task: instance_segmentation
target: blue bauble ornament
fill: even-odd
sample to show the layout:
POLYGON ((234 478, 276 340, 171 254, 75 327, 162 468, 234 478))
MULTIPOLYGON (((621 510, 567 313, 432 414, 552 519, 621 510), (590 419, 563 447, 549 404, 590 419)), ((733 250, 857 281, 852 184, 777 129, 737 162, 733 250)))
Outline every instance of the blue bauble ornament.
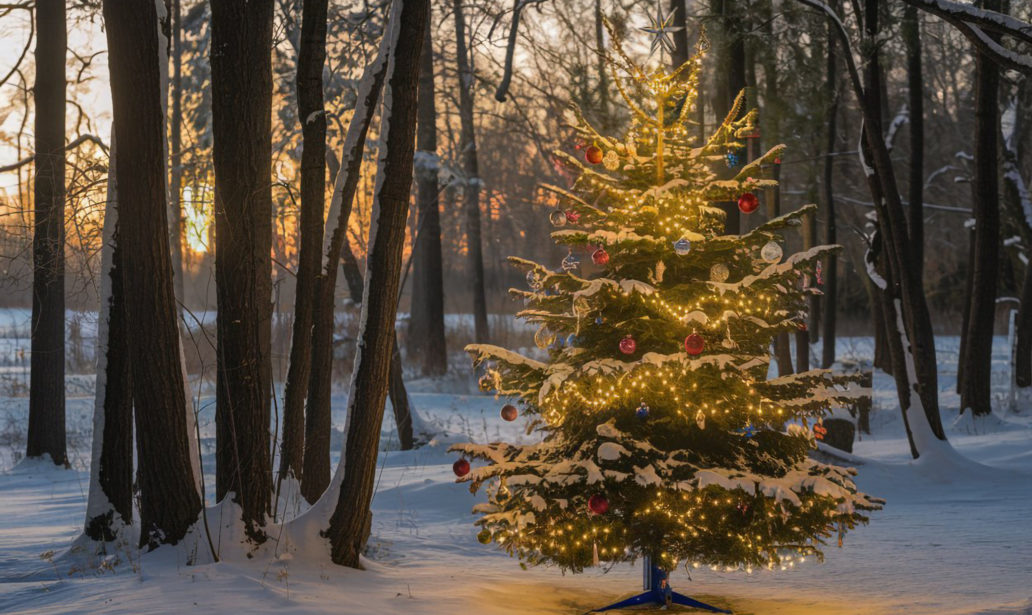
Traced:
POLYGON ((675 252, 678 256, 685 256, 690 252, 691 248, 691 242, 685 238, 681 238, 673 243, 673 247, 675 252))
POLYGON ((635 412, 636 415, 639 419, 644 420, 648 418, 650 411, 649 407, 643 401, 635 412))
POLYGON ((575 334, 570 334, 565 341, 565 345, 568 347, 573 347, 579 344, 580 340, 575 334))
POLYGON ((740 164, 740 160, 738 154, 734 152, 730 152, 726 154, 727 167, 731 168, 735 168, 740 164))
POLYGON ((604 317, 600 315, 596 317, 595 321, 594 321, 596 325, 600 325, 604 323, 605 321, 604 317))

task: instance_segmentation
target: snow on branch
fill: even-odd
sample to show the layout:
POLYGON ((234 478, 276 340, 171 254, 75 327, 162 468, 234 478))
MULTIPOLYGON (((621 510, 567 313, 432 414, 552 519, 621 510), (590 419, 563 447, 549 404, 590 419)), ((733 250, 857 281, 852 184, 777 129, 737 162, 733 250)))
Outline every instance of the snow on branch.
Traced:
POLYGON ((973 5, 960 3, 949 0, 903 0, 908 4, 924 10, 948 20, 957 19, 982 29, 1013 37, 1023 42, 1032 44, 1032 25, 1012 16, 986 9, 979 8, 973 5))

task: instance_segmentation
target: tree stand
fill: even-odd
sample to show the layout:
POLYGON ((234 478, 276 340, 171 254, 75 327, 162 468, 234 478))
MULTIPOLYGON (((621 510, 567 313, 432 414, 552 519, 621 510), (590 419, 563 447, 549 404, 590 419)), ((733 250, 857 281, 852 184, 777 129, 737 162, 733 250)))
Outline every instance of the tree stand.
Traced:
POLYGON ((667 578, 667 573, 661 569, 651 564, 650 560, 647 556, 644 560, 643 573, 643 587, 646 591, 637 595, 604 607, 592 610, 588 612, 599 612, 651 604, 664 606, 668 604, 676 604, 706 610, 712 612, 730 614, 731 611, 712 606, 671 590, 668 582, 664 588, 663 583, 667 578))

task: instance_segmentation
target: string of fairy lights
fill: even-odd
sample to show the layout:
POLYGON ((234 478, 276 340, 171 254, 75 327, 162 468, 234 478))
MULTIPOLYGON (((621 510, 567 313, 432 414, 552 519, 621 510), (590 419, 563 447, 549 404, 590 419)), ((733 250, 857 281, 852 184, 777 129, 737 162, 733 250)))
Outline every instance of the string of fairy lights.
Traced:
MULTIPOLYGON (((782 268, 766 269, 783 257, 773 225, 732 240, 722 236, 725 214, 712 202, 777 184, 764 176, 764 165, 781 156, 782 145, 773 148, 726 180, 711 168, 723 160, 735 167, 742 137, 756 133, 757 112, 742 112, 743 96, 736 98, 731 114, 704 140, 691 122, 706 43, 704 35, 691 59, 675 71, 648 70, 630 60, 608 22, 613 44, 605 57, 618 91, 632 114, 624 139, 602 136, 575 110, 585 163, 565 151, 556 157, 574 176, 570 191, 549 186, 555 226, 579 225, 585 229, 556 231, 555 241, 572 246, 560 273, 518 258, 514 261, 527 275, 531 291, 516 291, 529 306, 520 315, 540 325, 534 341, 548 352, 548 362, 518 362, 509 351, 481 345, 471 346, 479 361, 489 362, 481 387, 516 393, 526 411, 541 417, 546 440, 534 451, 502 443, 452 447, 494 464, 472 473, 468 463, 455 471, 462 478, 490 485, 478 536, 531 563, 550 561, 572 569, 649 555, 669 569, 681 561, 722 570, 787 569, 821 554, 826 539, 867 520, 855 511, 877 508, 878 501, 857 492, 848 477, 806 461, 810 432, 779 432, 787 420, 819 417, 835 394, 823 395, 821 403, 792 403, 818 386, 834 387, 835 381, 799 380, 798 388, 766 384, 769 338, 796 326, 804 290, 795 284, 821 253, 782 268), (700 435, 721 431, 710 443, 737 442, 724 452, 744 475, 757 459, 774 466, 809 468, 808 481, 828 480, 852 497, 844 510, 840 499, 801 488, 777 497, 739 491, 718 482, 702 484, 693 461, 654 469, 648 455, 667 455, 648 440, 651 403, 659 416, 678 418, 663 429, 690 430, 698 442, 708 441, 700 435), (570 442, 564 425, 611 416, 624 421, 643 442, 636 457, 597 458, 603 480, 592 480, 571 468, 594 453, 600 438, 570 442), (572 245, 595 242, 592 262, 606 271, 602 281, 577 277, 572 245), (736 277, 764 275, 761 284, 724 284, 733 271, 736 277), (650 284, 631 282, 651 258, 650 284), (605 320, 616 313, 636 316, 618 324, 605 320), (664 258, 679 275, 663 280, 664 258), (693 275, 706 268, 711 275, 701 283, 693 275), (753 425, 765 435, 763 446, 753 436, 753 425), (699 255, 703 268, 681 258, 699 255), (593 283, 590 300, 583 290, 593 283)), ((757 209, 756 197, 750 193, 738 206, 746 214, 757 209)), ((514 421, 517 409, 506 405, 502 417, 514 421)))

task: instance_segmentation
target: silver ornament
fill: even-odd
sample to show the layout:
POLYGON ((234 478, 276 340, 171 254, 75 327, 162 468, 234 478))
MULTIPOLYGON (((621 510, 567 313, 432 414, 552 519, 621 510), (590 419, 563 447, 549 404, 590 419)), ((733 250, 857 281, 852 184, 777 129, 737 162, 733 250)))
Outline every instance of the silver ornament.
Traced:
POLYGON ((530 270, 527 274, 526 278, 529 288, 534 291, 540 291, 543 287, 543 276, 535 270, 530 270))
POLYGON ((567 221, 567 217, 565 212, 558 210, 554 210, 549 214, 549 219, 552 224, 557 227, 562 227, 566 225, 567 221))
POLYGON ((547 349, 555 342, 556 336, 547 327, 542 326, 535 332, 534 341, 536 346, 541 349, 547 349))
POLYGON ((762 247, 760 255, 763 260, 769 263, 774 263, 780 261, 783 255, 782 247, 777 242, 772 240, 762 247))
POLYGON ((681 238, 673 243, 673 247, 675 252, 678 256, 684 256, 690 253, 691 247, 691 242, 685 238, 681 238))
POLYGON ((561 263, 561 267, 564 272, 571 272, 576 270, 579 268, 580 262, 574 255, 571 250, 561 263))
POLYGON ((711 280, 715 282, 725 282, 729 276, 729 268, 723 263, 716 263, 711 267, 710 274, 711 280))

